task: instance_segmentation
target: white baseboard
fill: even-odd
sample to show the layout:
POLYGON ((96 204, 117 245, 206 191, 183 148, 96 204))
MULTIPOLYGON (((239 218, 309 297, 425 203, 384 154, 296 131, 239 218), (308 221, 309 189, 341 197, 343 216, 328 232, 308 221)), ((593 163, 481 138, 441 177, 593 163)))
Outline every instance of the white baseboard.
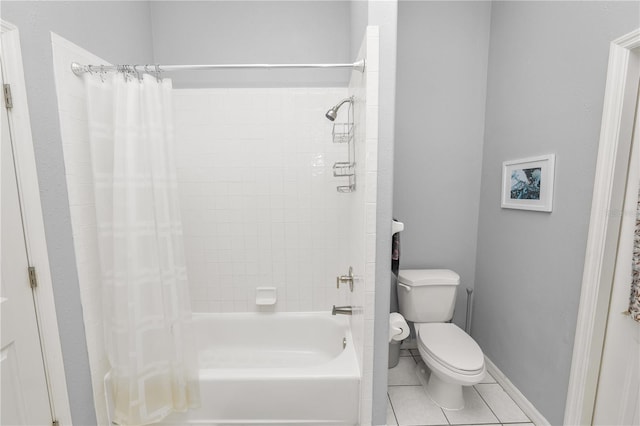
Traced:
POLYGON ((487 369, 489 372, 503 388, 506 392, 522 410, 531 420, 536 426, 550 426, 550 423, 546 419, 535 407, 501 371, 497 367, 489 358, 485 356, 485 361, 487 369))

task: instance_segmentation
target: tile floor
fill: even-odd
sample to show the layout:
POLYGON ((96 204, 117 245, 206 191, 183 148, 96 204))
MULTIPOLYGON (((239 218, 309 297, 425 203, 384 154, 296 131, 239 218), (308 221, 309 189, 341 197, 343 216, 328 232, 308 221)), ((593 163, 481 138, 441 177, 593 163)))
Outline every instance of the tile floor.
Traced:
POLYGON ((464 388, 465 406, 462 410, 448 410, 438 407, 427 395, 422 385, 418 375, 421 370, 429 374, 416 349, 402 349, 398 366, 389 370, 388 385, 387 425, 402 426, 459 425, 474 425, 495 426, 499 425, 520 426, 533 426, 530 420, 489 373, 479 385, 464 388))

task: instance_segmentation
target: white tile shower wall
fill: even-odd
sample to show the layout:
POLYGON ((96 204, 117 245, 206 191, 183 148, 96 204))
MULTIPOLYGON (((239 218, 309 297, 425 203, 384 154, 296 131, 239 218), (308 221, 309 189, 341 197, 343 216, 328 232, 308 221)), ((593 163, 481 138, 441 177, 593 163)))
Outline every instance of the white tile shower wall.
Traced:
POLYGON ((378 50, 379 40, 377 27, 368 27, 365 38, 359 52, 358 59, 366 59, 366 73, 353 72, 349 86, 349 94, 355 97, 355 111, 356 175, 357 189, 350 200, 349 211, 350 233, 349 258, 354 260, 354 267, 360 278, 350 298, 350 305, 362 307, 351 319, 352 332, 361 370, 360 425, 371 425, 372 400, 373 332, 375 281, 376 197, 377 178, 378 92, 378 50))
POLYGON ((89 148, 89 141, 85 93, 83 81, 71 72, 69 64, 72 62, 98 64, 107 64, 105 61, 57 35, 52 32, 53 60, 59 112, 60 125, 71 218, 74 245, 90 367, 97 421, 99 425, 108 424, 103 381, 104 376, 108 372, 109 366, 103 341, 103 329, 96 219, 89 148))
MULTIPOLYGON (((234 89, 186 89, 174 91, 174 117, 176 133, 176 159, 187 264, 193 309, 200 312, 239 312, 263 310, 288 311, 329 311, 332 305, 347 304, 348 287, 336 290, 336 276, 346 273, 353 260, 348 256, 349 210, 354 194, 340 194, 335 189, 346 179, 333 177, 332 167, 335 161, 347 161, 347 145, 332 143, 332 124, 323 116, 328 109, 347 96, 347 88, 240 88, 234 89), (277 304, 273 307, 257 307, 255 301, 255 289, 262 286, 277 287, 277 304)), ((346 105, 336 121, 346 120, 346 105)))

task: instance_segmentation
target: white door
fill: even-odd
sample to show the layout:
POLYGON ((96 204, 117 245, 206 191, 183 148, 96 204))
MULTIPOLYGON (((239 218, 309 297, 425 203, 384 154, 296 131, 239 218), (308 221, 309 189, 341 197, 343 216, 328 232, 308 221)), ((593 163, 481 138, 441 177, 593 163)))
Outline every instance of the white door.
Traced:
MULTIPOLYGON (((33 291, 30 286, 26 249, 13 155, 11 137, 7 111, 3 95, 1 111, 0 188, 0 269, 1 279, 0 302, 1 329, 0 338, 0 425, 52 425, 52 418, 34 303, 33 291)), ((0 77, 0 88, 3 83, 0 77)))
POLYGON ((610 302, 604 346, 596 397, 593 425, 640 425, 640 324, 622 313, 628 309, 632 266, 633 244, 640 177, 640 119, 636 108, 636 119, 623 213, 613 285, 610 302))

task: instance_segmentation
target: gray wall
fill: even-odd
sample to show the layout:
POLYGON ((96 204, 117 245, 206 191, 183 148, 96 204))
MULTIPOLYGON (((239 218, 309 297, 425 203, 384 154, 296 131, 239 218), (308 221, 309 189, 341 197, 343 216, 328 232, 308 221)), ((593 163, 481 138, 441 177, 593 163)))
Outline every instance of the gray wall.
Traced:
MULTIPOLYGON (((350 1, 160 1, 151 3, 151 11, 154 47, 154 60, 164 64, 235 63, 350 63, 355 59, 350 53, 350 1)), ((187 87, 314 86, 347 86, 350 70, 240 70, 207 72, 203 71, 172 73, 174 87, 183 88, 187 87)))
POLYGON ((457 324, 464 326, 466 311, 466 287, 474 287, 477 230, 483 145, 491 2, 485 1, 454 2, 446 1, 414 2, 400 1, 398 16, 398 60, 394 174, 394 216, 405 224, 405 232, 401 233, 401 268, 450 268, 462 276, 454 319, 457 324))
POLYGON ((368 25, 368 0, 349 0, 350 6, 350 29, 351 33, 350 40, 350 58, 356 58, 363 39, 365 35, 367 25, 368 25))
POLYGON ((107 60, 118 62, 152 61, 151 33, 148 2, 60 2, 2 1, 2 18, 19 27, 38 175, 57 314, 73 423, 80 425, 90 425, 96 423, 78 282, 73 244, 54 81, 50 31, 57 33, 107 60))
POLYGON ((489 62, 484 152, 479 223, 473 334, 483 350, 552 424, 562 424, 569 375, 584 260, 610 41, 640 26, 640 2, 494 2, 492 9, 491 44, 489 62), (503 161, 554 152, 557 157, 553 213, 500 209, 501 165, 503 161))

